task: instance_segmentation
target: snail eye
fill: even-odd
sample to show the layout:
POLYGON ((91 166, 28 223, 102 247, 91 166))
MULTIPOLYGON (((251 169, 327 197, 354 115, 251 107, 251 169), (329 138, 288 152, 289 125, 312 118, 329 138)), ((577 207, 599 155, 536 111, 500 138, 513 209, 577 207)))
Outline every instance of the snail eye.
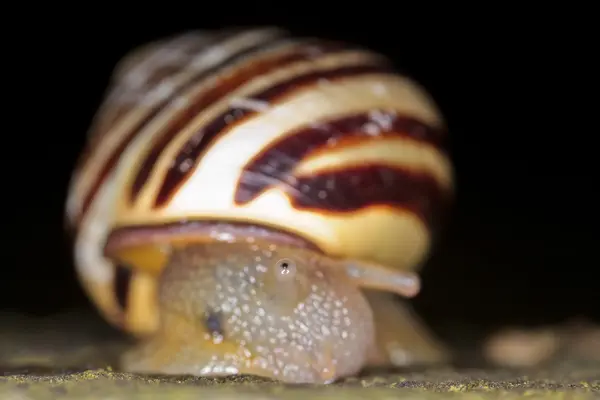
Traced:
POLYGON ((296 272, 296 266, 295 262, 289 259, 282 259, 276 262, 276 272, 277 276, 281 279, 294 279, 296 272))

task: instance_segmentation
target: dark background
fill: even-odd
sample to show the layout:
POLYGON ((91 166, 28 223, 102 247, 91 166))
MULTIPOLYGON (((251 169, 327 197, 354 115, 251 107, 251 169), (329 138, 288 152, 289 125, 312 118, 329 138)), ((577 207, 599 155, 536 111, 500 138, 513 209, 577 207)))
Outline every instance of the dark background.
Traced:
POLYGON ((5 40, 14 45, 5 64, 14 73, 4 108, 3 157, 5 214, 0 308, 42 316, 80 307, 94 311, 75 279, 70 244, 63 228, 63 211, 68 180, 93 115, 100 102, 114 64, 130 49, 147 41, 183 30, 217 28, 229 25, 276 24, 300 34, 318 35, 360 43, 385 53, 429 90, 446 116, 451 134, 450 151, 456 166, 458 197, 452 216, 436 251, 423 273, 424 290, 414 302, 418 310, 434 326, 464 331, 464 326, 489 330, 503 324, 553 324, 577 315, 600 317, 599 271, 596 250, 598 243, 595 188, 597 182, 594 153, 597 122, 585 122, 587 99, 574 91, 589 86, 579 83, 589 50, 575 46, 581 40, 566 37, 562 26, 541 23, 542 18, 499 14, 445 15, 440 9, 442 23, 433 21, 428 14, 401 13, 385 7, 349 10, 347 15, 318 12, 268 12, 258 7, 248 11, 223 3, 229 13, 186 15, 193 18, 181 20, 188 12, 182 8, 178 17, 160 19, 100 17, 89 11, 72 18, 54 19, 44 26, 33 24, 5 40))

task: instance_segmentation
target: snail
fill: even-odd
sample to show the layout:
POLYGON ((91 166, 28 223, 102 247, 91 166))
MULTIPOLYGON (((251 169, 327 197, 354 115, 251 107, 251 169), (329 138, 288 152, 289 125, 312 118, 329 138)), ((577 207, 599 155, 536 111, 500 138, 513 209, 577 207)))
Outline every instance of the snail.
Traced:
POLYGON ((446 351, 402 302, 420 293, 419 267, 428 254, 441 211, 454 191, 451 158, 442 149, 446 130, 443 116, 427 92, 412 79, 399 73, 385 56, 357 45, 323 38, 301 37, 276 27, 251 27, 208 31, 180 32, 133 49, 118 63, 90 129, 85 148, 73 172, 66 201, 66 217, 73 234, 74 261, 80 282, 98 311, 109 322, 140 341, 121 357, 121 369, 132 372, 214 376, 249 374, 294 383, 327 383, 358 374, 364 367, 435 362, 446 358, 446 351))

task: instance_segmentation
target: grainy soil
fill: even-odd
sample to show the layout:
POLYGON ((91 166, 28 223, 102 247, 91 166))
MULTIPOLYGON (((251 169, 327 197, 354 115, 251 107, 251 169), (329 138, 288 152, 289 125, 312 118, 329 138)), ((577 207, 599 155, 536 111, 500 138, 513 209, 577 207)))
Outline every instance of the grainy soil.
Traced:
POLYGON ((600 399, 600 363, 580 360, 557 360, 542 367, 514 369, 483 369, 442 367, 420 370, 373 372, 327 386, 292 386, 254 377, 237 377, 222 379, 187 377, 143 376, 118 372, 115 368, 116 357, 129 343, 105 325, 90 317, 66 314, 63 318, 42 320, 13 315, 2 315, 0 322, 0 399, 142 399, 153 398, 176 399, 309 399, 444 399, 454 398, 469 399, 600 399))

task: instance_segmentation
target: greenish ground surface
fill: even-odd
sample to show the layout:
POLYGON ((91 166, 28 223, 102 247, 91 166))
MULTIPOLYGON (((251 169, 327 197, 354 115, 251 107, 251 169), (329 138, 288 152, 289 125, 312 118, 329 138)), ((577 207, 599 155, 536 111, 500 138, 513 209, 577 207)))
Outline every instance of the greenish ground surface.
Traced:
POLYGON ((468 399, 585 399, 600 398, 600 364, 580 361, 561 362, 530 370, 458 369, 449 367, 420 370, 371 373, 327 386, 292 386, 253 377, 238 377, 223 379, 148 376, 120 373, 111 368, 117 355, 128 344, 116 338, 111 330, 94 320, 80 316, 66 316, 61 320, 34 320, 12 315, 0 315, 0 399, 142 399, 153 398, 176 399, 345 399, 451 399, 455 398, 468 399))

